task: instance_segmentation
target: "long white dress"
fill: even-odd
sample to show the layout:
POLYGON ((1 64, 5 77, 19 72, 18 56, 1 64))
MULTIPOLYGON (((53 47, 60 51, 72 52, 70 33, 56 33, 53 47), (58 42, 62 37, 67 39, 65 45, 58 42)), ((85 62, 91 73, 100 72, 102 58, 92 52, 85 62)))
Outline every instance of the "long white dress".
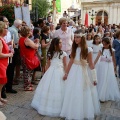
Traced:
MULTIPOLYGON (((103 54, 101 56, 100 62, 98 68, 98 82, 97 86, 99 99, 102 101, 106 101, 111 100, 113 101, 120 100, 120 94, 118 86, 116 77, 115 76, 113 63, 111 53, 110 55, 110 50, 108 49, 104 49, 103 54)), ((115 50, 113 49, 112 49, 113 51, 115 50)), ((101 50, 102 52, 102 49, 101 50)))
MULTIPOLYGON (((66 81, 66 85, 65 92, 64 100, 62 110, 60 116, 66 118, 66 120, 84 120, 84 118, 89 118, 87 119, 91 120, 95 119, 94 118, 95 113, 96 115, 100 113, 100 106, 98 98, 97 93, 96 87, 92 84, 88 76, 88 71, 87 73, 88 66, 84 67, 81 65, 80 60, 80 56, 81 48, 77 48, 76 52, 76 56, 69 72, 68 77, 66 81)), ((88 48, 88 51, 91 52, 92 50, 92 48, 88 48)))
POLYGON ((63 57, 68 55, 65 53, 64 51, 59 60, 59 55, 56 54, 58 53, 55 53, 53 58, 52 58, 50 67, 48 69, 45 73, 38 85, 35 92, 31 105, 33 108, 37 110, 39 114, 55 117, 60 116, 60 114, 63 102, 64 95, 65 81, 63 79, 64 74, 63 57))
MULTIPOLYGON (((96 58, 98 54, 98 53, 101 49, 103 45, 101 44, 98 45, 92 44, 93 54, 93 60, 94 62, 96 58)), ((97 71, 100 59, 99 59, 95 66, 96 70, 97 71)))

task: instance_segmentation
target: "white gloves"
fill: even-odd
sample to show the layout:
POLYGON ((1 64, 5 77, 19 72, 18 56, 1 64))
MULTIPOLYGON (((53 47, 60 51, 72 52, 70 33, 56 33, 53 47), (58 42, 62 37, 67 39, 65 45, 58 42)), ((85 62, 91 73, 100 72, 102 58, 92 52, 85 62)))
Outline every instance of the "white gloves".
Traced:
POLYGON ((93 82, 96 82, 97 84, 97 77, 96 70, 94 69, 92 69, 91 72, 93 82))

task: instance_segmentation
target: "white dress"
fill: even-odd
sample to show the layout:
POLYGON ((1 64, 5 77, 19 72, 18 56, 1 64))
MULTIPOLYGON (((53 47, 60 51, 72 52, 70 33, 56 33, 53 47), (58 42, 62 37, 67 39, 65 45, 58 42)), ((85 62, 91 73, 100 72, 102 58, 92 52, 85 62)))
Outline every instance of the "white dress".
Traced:
MULTIPOLYGON (((98 45, 92 44, 93 54, 93 60, 94 62, 96 58, 98 54, 98 53, 101 49, 103 45, 101 44, 98 45)), ((96 70, 97 71, 100 59, 99 59, 95 66, 96 70)))
MULTIPOLYGON (((81 65, 82 64, 76 64, 77 62, 80 63, 80 55, 81 49, 79 48, 77 48, 76 52, 76 56, 69 72, 68 77, 66 81, 66 85, 65 92, 64 100, 62 110, 60 116, 66 118, 66 120, 84 120, 84 118, 89 118, 87 119, 91 120, 95 119, 94 118, 95 113, 96 115, 100 113, 99 99, 98 99, 96 87, 92 84, 88 76, 88 71, 87 73, 88 66, 87 66, 83 68, 81 65)), ((88 51, 91 52, 92 50, 92 48, 88 48, 88 51)))
MULTIPOLYGON (((98 82, 97 86, 99 99, 102 101, 103 101, 114 100, 112 101, 120 100, 120 94, 118 86, 116 77, 115 76, 113 63, 111 53, 110 55, 110 50, 108 49, 104 49, 102 56, 101 54, 100 62, 98 68, 98 82)), ((113 49, 112 49, 113 51, 115 50, 113 49)), ((101 50, 102 52, 102 49, 101 50)))
POLYGON ((86 40, 87 45, 88 47, 92 47, 93 41, 94 40, 86 40))
POLYGON ((39 114, 55 117, 60 116, 60 114, 63 102, 64 94, 65 81, 63 79, 64 74, 63 57, 68 55, 65 53, 64 51, 59 60, 59 55, 56 54, 58 53, 55 53, 53 59, 51 60, 51 64, 47 71, 45 73, 38 85, 35 92, 31 105, 33 108, 37 110, 39 114))

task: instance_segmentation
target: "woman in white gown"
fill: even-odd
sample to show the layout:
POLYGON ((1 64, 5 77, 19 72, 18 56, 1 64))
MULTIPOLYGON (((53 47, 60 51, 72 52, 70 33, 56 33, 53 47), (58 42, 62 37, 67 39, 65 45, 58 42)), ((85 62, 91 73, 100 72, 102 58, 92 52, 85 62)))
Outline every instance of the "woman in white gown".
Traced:
POLYGON ((102 42, 103 44, 103 48, 100 50, 98 55, 95 61, 95 65, 96 64, 100 56, 101 56, 100 61, 98 68, 98 83, 97 87, 98 91, 98 95, 101 102, 107 101, 110 100, 114 101, 119 100, 120 100, 120 94, 118 86, 116 77, 115 76, 115 72, 113 71, 116 71, 115 59, 114 54, 114 49, 112 49, 110 39, 108 37, 104 37, 102 42))
POLYGON ((95 71, 94 66, 92 62, 92 48, 88 48, 86 44, 85 35, 81 33, 83 31, 76 31, 75 34, 74 41, 72 47, 72 49, 71 58, 67 68, 66 72, 64 76, 64 79, 67 79, 66 82, 65 94, 64 99, 62 110, 60 116, 66 118, 66 120, 84 120, 84 118, 90 119, 88 120, 94 119, 94 115, 96 115, 100 113, 100 109, 99 102, 95 85, 96 85, 96 80, 97 80, 95 71), (93 81, 91 82, 88 76, 88 71, 87 73, 88 65, 89 63, 89 67, 90 65, 93 81), (88 58, 88 62, 87 64, 87 60, 88 58))
POLYGON ((64 74, 64 70, 66 66, 66 56, 67 54, 61 50, 62 45, 62 41, 58 38, 54 38, 51 43, 50 47, 48 51, 48 55, 51 60, 50 66, 46 72, 45 73, 38 85, 35 92, 31 105, 33 108, 37 110, 39 114, 55 117, 61 116, 60 115, 60 114, 62 106, 64 95, 64 87, 65 81, 63 79, 64 74))

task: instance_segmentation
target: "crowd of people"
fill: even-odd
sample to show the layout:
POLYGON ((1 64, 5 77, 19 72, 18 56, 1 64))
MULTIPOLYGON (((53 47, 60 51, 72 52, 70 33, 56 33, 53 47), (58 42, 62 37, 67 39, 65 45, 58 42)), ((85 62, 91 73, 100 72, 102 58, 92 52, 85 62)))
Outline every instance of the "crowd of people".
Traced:
POLYGON ((52 21, 51 16, 48 16, 47 21, 41 18, 35 23, 31 27, 27 25, 24 21, 18 19, 14 21, 13 25, 10 28, 8 19, 4 16, 0 16, 0 82, 0 90, 1 94, 0 99, 0 107, 7 103, 6 97, 6 92, 15 94, 18 92, 12 88, 13 85, 19 85, 20 73, 21 67, 23 71, 23 79, 24 83, 23 87, 24 91, 34 91, 33 85, 37 84, 35 80, 36 71, 41 71, 41 79, 37 87, 32 101, 31 106, 38 111, 39 114, 55 117, 62 117, 67 119, 65 120, 73 120, 94 119, 95 115, 100 115, 100 102, 102 103, 110 100, 115 101, 120 100, 120 94, 117 81, 117 77, 120 78, 120 29, 119 31, 120 26, 115 24, 103 25, 105 24, 95 25, 92 24, 88 27, 82 25, 76 26, 73 20, 69 20, 64 17, 60 18, 58 25, 56 27, 52 21))

